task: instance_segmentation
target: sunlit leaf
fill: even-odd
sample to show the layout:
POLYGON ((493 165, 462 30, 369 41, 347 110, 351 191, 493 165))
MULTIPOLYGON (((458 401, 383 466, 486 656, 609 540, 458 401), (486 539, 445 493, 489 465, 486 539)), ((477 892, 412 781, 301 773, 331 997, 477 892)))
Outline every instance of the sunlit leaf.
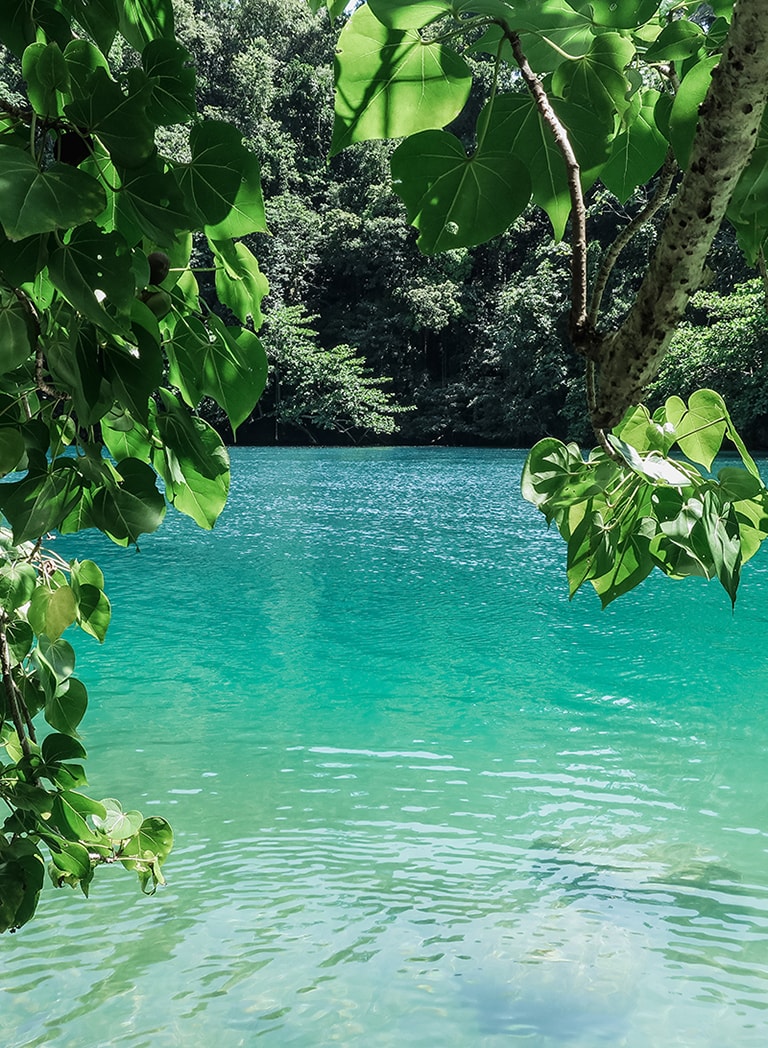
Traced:
POLYGON ((239 237, 266 230, 258 160, 243 144, 241 133, 234 126, 218 121, 208 120, 193 127, 190 136, 191 161, 175 169, 178 182, 189 203, 200 215, 206 234, 212 239, 239 237))
POLYGON ((331 151, 332 156, 353 142, 379 138, 391 138, 409 135, 423 130, 442 128, 453 120, 462 109, 468 97, 471 81, 470 71, 463 59, 440 42, 424 42, 417 31, 389 29, 376 19, 366 4, 356 10, 340 35, 336 61, 337 66, 335 119, 331 151))
POLYGON ((398 147, 391 159, 394 187, 406 204, 409 220, 420 231, 419 246, 426 255, 451 248, 473 246, 486 241, 505 230, 522 212, 530 199, 531 183, 527 169, 508 149, 500 150, 480 144, 472 156, 468 157, 460 141, 446 131, 424 131, 410 137, 398 147))

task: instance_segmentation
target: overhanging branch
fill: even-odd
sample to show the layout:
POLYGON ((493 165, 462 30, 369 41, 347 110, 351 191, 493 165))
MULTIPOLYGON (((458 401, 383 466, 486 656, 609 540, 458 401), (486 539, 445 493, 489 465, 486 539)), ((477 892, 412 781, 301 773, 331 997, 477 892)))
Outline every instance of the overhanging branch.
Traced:
POLYGON ((566 129, 555 112, 540 81, 531 68, 523 51, 518 34, 509 30, 503 23, 499 23, 511 47, 522 76, 533 98, 541 118, 552 133, 557 147, 562 155, 566 166, 568 188, 571 201, 572 244, 571 270, 572 274, 571 297, 571 308, 569 326, 571 339, 576 349, 586 353, 590 344, 590 328, 588 316, 586 211, 580 176, 580 167, 566 129))

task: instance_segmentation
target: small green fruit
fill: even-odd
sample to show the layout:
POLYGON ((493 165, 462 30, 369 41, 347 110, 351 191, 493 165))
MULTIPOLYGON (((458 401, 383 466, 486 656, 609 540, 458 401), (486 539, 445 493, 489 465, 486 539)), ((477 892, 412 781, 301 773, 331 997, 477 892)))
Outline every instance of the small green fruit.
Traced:
POLYGON ((170 294, 162 289, 142 296, 143 300, 147 306, 158 319, 161 319, 168 314, 171 308, 172 302, 170 294))
POLYGON ((150 270, 150 276, 149 283, 153 285, 159 285, 168 275, 170 268, 170 261, 168 256, 162 251, 155 251, 148 255, 147 259, 150 270))

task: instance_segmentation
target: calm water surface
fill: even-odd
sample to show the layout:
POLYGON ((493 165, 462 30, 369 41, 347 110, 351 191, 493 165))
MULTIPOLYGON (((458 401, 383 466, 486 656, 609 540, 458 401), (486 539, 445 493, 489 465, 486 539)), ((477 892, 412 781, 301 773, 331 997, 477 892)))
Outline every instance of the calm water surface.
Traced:
POLYGON ((763 1046, 768 1042, 768 575, 764 558, 748 566, 736 616, 716 584, 651 582, 602 614, 592 593, 568 603, 561 545, 518 494, 522 452, 444 449, 236 450, 232 502, 212 536, 174 516, 136 555, 94 538, 65 548, 101 561, 116 611, 107 645, 78 644, 92 705, 84 726, 93 792, 172 819, 177 838, 164 891, 145 900, 122 870, 99 870, 91 899, 47 888, 35 923, 1 942, 0 1041, 4 1046, 153 1046, 327 1045, 461 1048, 519 1043, 536 1048, 763 1046))

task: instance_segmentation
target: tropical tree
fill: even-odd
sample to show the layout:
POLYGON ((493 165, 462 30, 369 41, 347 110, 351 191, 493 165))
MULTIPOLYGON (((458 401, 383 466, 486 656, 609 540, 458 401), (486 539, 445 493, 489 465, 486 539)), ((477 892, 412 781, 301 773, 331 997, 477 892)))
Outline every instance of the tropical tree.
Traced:
POLYGON ((270 369, 263 402, 259 406, 259 413, 273 421, 276 441, 282 426, 301 431, 310 442, 317 443, 315 432, 319 430, 336 433, 355 443, 367 436, 391 436, 396 430, 395 417, 405 409, 395 404, 387 387, 387 380, 373 374, 355 348, 344 343, 325 350, 318 343, 317 331, 311 326, 316 318, 308 316, 303 306, 284 306, 272 310, 263 338, 270 369))
POLYGON ((6 480, 0 485, 0 744, 0 797, 10 813, 0 828, 0 930, 16 929, 33 917, 44 878, 46 852, 53 884, 78 886, 87 894, 96 867, 116 862, 137 872, 142 889, 151 892, 163 879, 161 867, 173 843, 168 822, 89 795, 82 761, 86 755, 77 730, 87 705, 86 687, 74 673, 75 652, 63 635, 72 626, 103 642, 111 615, 102 572, 91 560, 66 561, 48 549, 49 533, 97 528, 120 546, 132 546, 162 523, 167 504, 211 529, 228 497, 229 457, 217 433, 194 412, 202 396, 216 400, 235 431, 252 410, 266 382, 267 359, 256 333, 266 283, 252 254, 239 238, 266 229, 258 163, 235 126, 198 115, 190 53, 175 39, 172 0, 11 0, 0 8, 4 87, 0 100, 0 468, 6 480), (217 296, 239 323, 227 325, 201 297, 189 261, 195 237, 210 251, 217 296), (161 143, 184 139, 184 160, 169 160, 161 143))
MULTIPOLYGON (((768 494, 719 394, 698 390, 685 402, 673 395, 652 415, 639 401, 662 361, 691 296, 697 290, 715 232, 726 218, 734 225, 742 248, 752 264, 762 258, 768 227, 765 169, 768 152, 768 126, 763 120, 768 84, 768 14, 761 0, 717 0, 708 5, 670 0, 543 0, 535 5, 509 0, 371 0, 357 7, 340 32, 336 66, 336 96, 332 154, 368 139, 402 138, 391 158, 392 177, 425 254, 478 245, 505 231, 532 201, 547 213, 555 240, 569 234, 571 289, 567 323, 570 343, 584 362, 587 408, 599 445, 585 460, 578 447, 547 437, 532 450, 523 475, 523 494, 556 523, 568 546, 567 572, 571 593, 590 580, 605 605, 643 580, 656 567, 671 577, 717 577, 734 601, 742 566, 768 534, 768 494), (606 323, 603 309, 618 257, 639 229, 662 208, 667 208, 656 248, 625 314, 606 323), (599 182, 622 202, 651 184, 646 205, 591 269, 587 193, 599 182), (465 126, 473 79, 466 55, 484 54, 491 65, 490 89, 469 142, 446 129, 465 126), (709 472, 726 436, 741 455, 742 465, 709 472)), ((338 15, 343 5, 329 0, 330 13, 338 15)))

